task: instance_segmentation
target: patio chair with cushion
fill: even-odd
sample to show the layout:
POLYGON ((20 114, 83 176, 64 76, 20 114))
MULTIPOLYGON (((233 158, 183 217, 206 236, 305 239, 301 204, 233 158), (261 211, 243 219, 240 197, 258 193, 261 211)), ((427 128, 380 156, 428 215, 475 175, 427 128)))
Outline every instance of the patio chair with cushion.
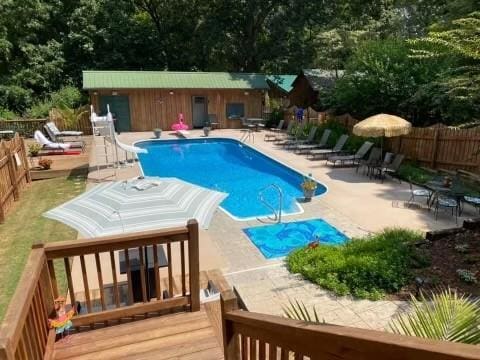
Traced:
POLYGON ((335 145, 332 149, 315 149, 310 151, 309 155, 310 155, 312 160, 320 159, 324 159, 330 155, 339 154, 343 152, 343 148, 348 140, 349 136, 345 134, 342 134, 335 145))
POLYGON ((70 149, 75 149, 83 151, 84 147, 83 143, 75 142, 69 142, 65 143, 53 142, 46 138, 44 134, 38 130, 34 134, 34 139, 42 146, 42 150, 47 151, 64 152, 70 149))
POLYGON ((318 143, 306 144, 302 144, 298 145, 295 149, 296 152, 300 154, 308 152, 311 150, 316 149, 321 149, 326 147, 328 142, 328 139, 331 133, 331 129, 325 129, 319 142, 318 143))
MULTIPOLYGON (((388 174, 393 177, 393 175, 397 174, 398 171, 403 161, 405 156, 402 154, 397 154, 389 165, 382 165, 374 168, 376 175, 380 177, 383 183, 384 180, 387 174, 388 174)), ((400 178, 398 182, 401 182, 400 178)))
POLYGON ((285 120, 281 119, 283 120, 280 120, 277 126, 277 127, 269 129, 271 133, 265 135, 264 140, 267 141, 273 141, 278 134, 279 133, 282 131, 285 120))
POLYGON ((212 130, 217 129, 220 127, 220 123, 218 122, 217 115, 215 114, 208 114, 208 123, 211 129, 212 130))
POLYGON ((410 194, 411 194, 410 198, 407 202, 409 205, 415 202, 415 198, 418 197, 427 199, 425 200, 428 205, 433 194, 432 190, 424 189, 425 188, 414 189, 410 177, 409 179, 409 184, 410 194))
POLYGON ((457 224, 458 222, 459 208, 459 203, 456 199, 443 195, 440 195, 436 196, 434 205, 435 211, 435 220, 437 220, 438 216, 438 212, 439 208, 451 209, 452 216, 456 215, 455 216, 455 220, 457 224))
POLYGON ((380 163, 381 159, 382 153, 381 149, 377 147, 373 147, 371 150, 369 155, 367 159, 361 159, 357 164, 356 172, 358 173, 358 172, 361 167, 365 167, 367 169, 366 172, 368 176, 371 168, 371 167, 376 166, 380 163))
POLYGON ((347 163, 352 165, 356 165, 359 161, 363 159, 373 145, 373 142, 365 141, 355 154, 349 155, 336 155, 328 157, 327 163, 331 163, 335 167, 339 163, 342 167, 347 163))

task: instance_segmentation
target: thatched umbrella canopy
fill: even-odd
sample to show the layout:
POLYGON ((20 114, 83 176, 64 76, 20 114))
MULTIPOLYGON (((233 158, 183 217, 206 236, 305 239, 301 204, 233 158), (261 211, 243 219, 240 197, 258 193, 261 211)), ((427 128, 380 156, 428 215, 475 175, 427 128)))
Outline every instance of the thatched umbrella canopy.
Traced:
POLYGON ((383 114, 379 114, 370 117, 356 124, 353 129, 353 134, 364 137, 394 137, 408 134, 411 130, 412 124, 409 122, 395 115, 383 114))
POLYGON ((381 137, 381 150, 383 154, 383 137, 393 137, 407 135, 411 130, 412 124, 406 120, 394 115, 386 114, 377 114, 366 119, 356 124, 353 129, 353 133, 358 136, 367 137, 381 137))

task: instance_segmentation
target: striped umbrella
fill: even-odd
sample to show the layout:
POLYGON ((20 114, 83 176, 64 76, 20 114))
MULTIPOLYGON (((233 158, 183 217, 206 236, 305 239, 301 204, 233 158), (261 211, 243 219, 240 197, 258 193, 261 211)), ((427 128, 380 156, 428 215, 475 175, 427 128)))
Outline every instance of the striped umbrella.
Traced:
POLYGON ((93 237, 150 230, 185 225, 189 219, 196 219, 201 227, 207 228, 217 207, 227 194, 210 190, 173 178, 162 178, 150 177, 120 182, 112 182, 98 185, 64 204, 45 213, 45 217, 59 221, 76 229, 85 237, 93 237))

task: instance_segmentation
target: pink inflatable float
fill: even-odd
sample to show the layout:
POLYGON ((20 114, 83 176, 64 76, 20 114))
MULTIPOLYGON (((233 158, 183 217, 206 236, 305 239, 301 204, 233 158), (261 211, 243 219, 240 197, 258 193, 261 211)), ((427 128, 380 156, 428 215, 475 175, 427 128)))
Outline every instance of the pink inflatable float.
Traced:
POLYGON ((172 125, 171 128, 171 129, 175 131, 182 130, 187 130, 190 128, 184 122, 184 117, 183 113, 179 113, 178 115, 177 122, 172 125))

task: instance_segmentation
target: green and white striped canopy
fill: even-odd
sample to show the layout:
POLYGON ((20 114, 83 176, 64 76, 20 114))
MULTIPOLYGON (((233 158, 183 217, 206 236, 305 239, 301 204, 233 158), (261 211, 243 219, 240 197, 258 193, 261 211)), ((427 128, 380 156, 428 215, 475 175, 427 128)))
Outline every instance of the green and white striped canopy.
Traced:
POLYGON ((189 219, 196 219, 202 228, 207 228, 217 207, 227 194, 210 190, 173 178, 164 178, 149 177, 142 179, 136 179, 120 182, 112 182, 98 185, 79 196, 45 213, 45 217, 59 221, 74 228, 85 237, 94 237, 151 230, 179 226, 184 226, 189 219))

